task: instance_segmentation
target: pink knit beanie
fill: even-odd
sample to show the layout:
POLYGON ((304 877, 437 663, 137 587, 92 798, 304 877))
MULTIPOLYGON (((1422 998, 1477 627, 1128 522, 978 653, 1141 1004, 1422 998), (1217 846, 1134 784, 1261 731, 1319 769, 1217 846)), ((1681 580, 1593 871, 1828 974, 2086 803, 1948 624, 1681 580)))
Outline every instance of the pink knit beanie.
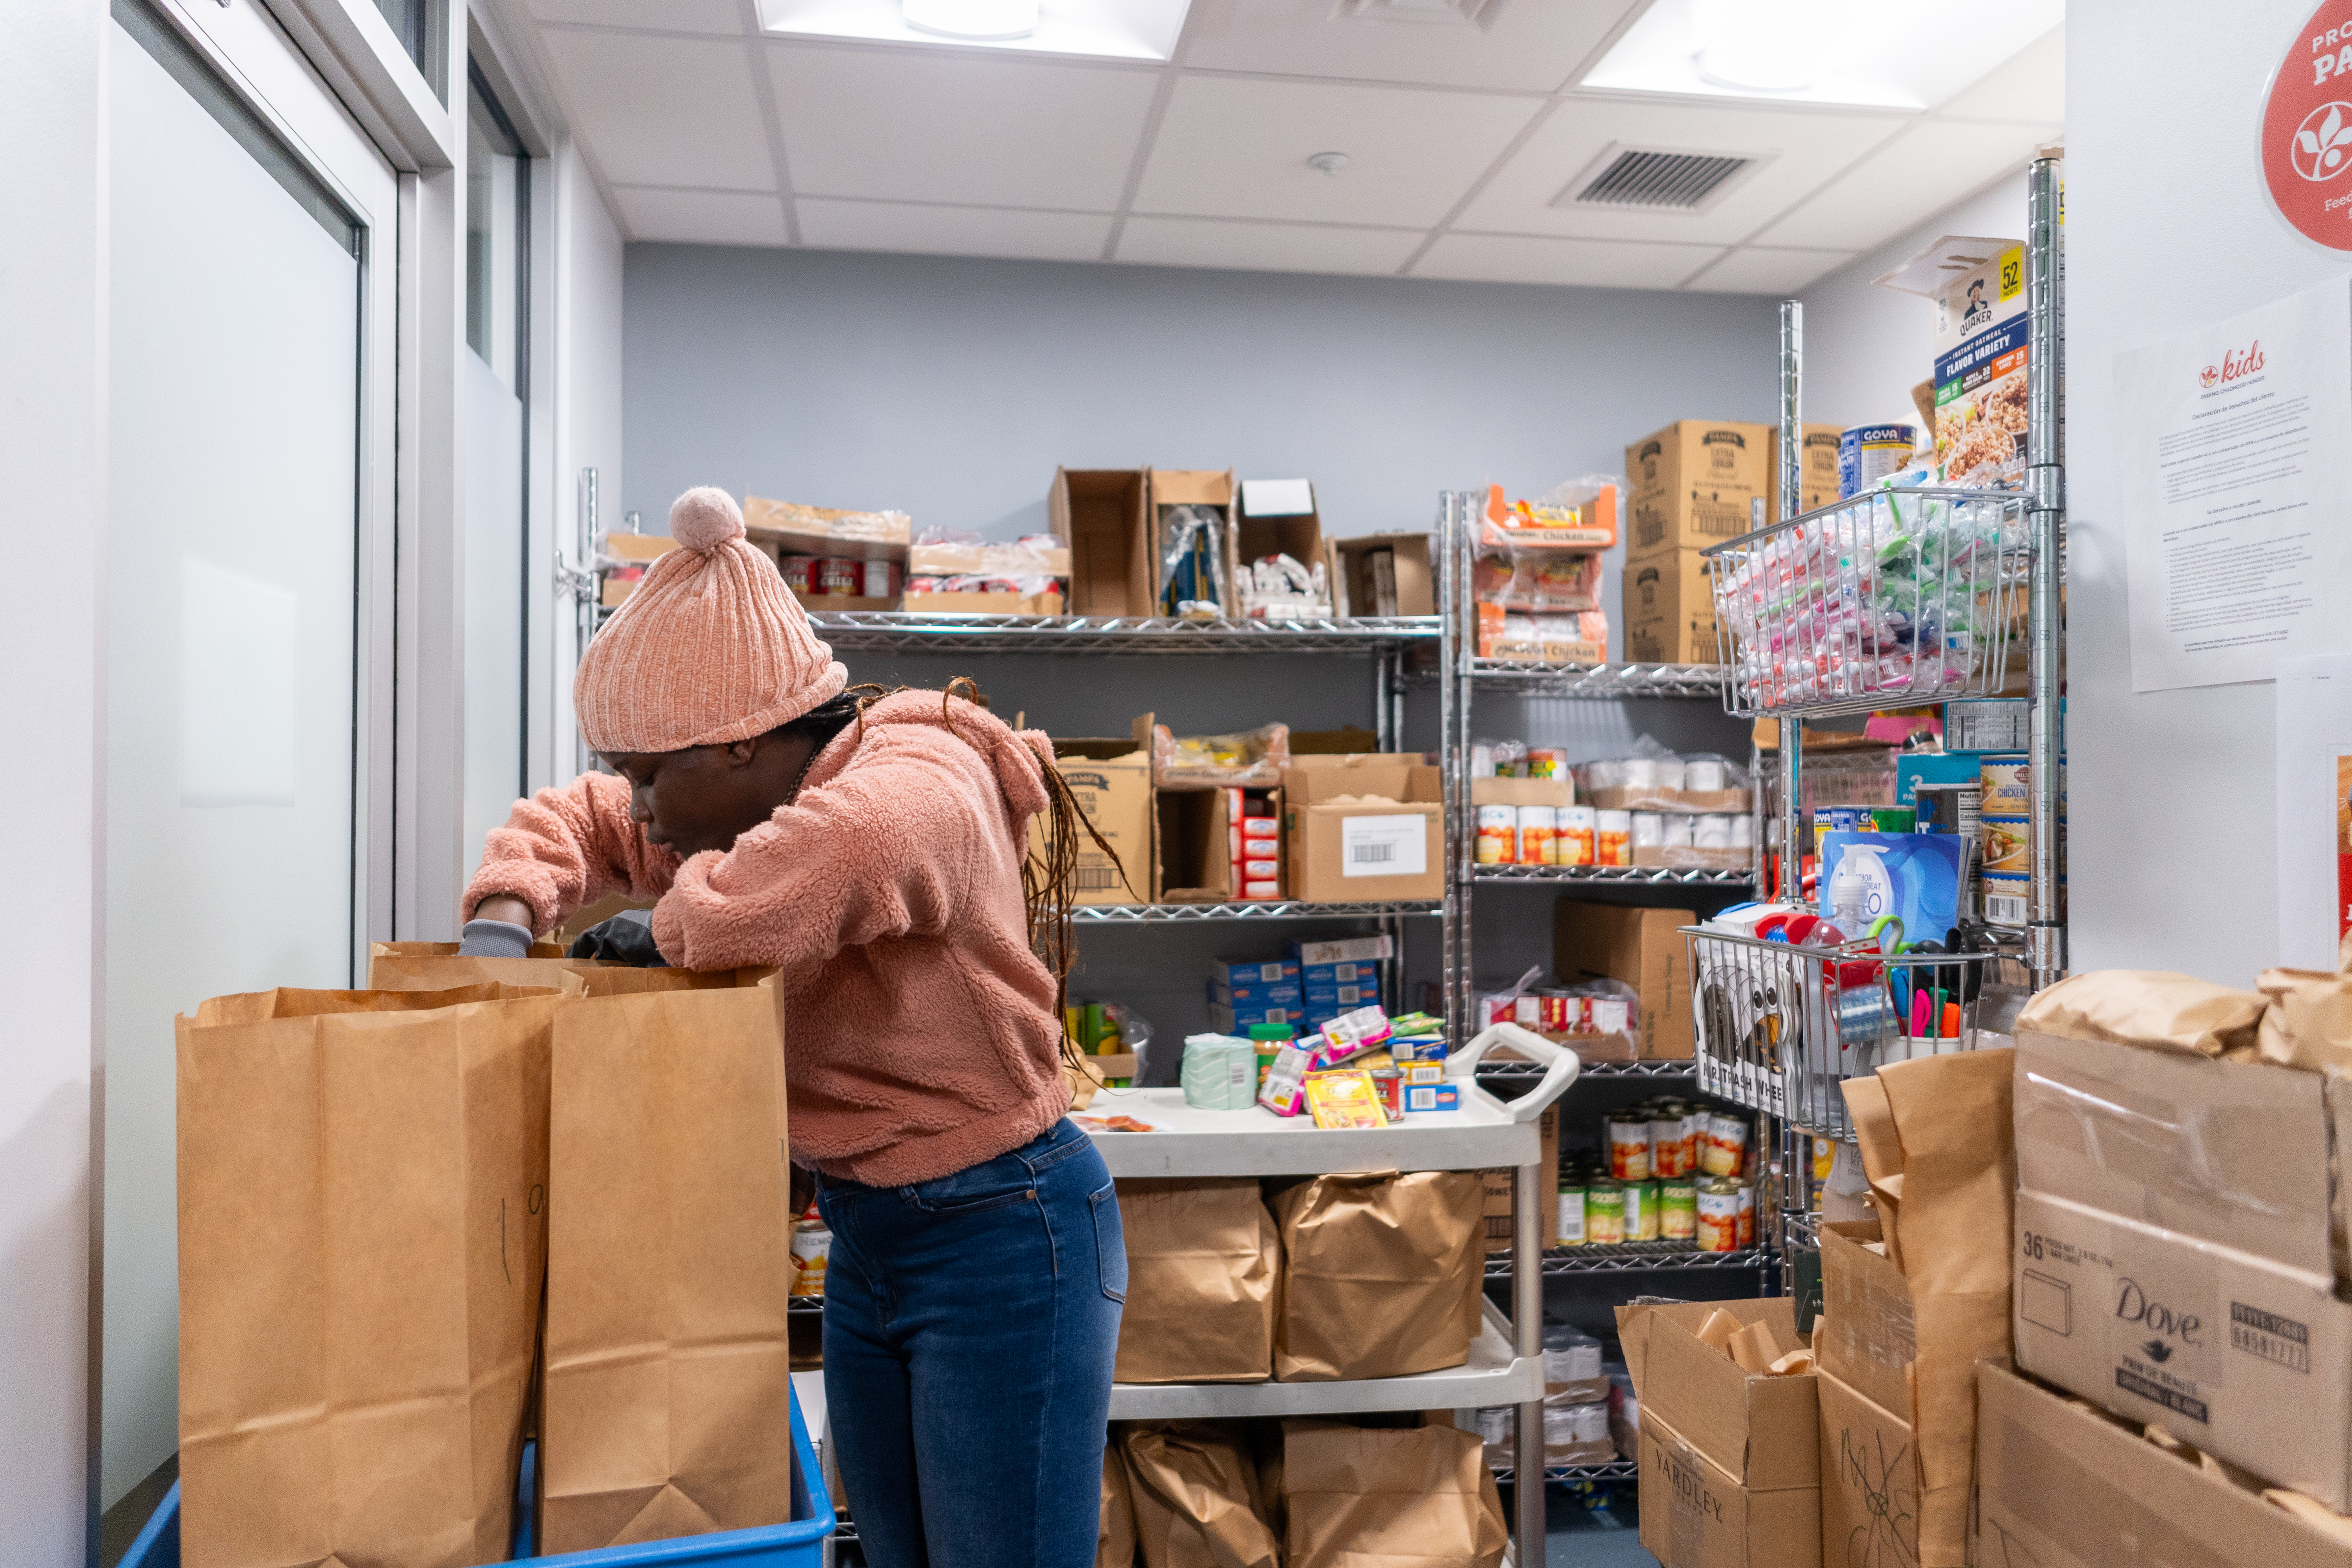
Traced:
POLYGON ((732 497, 714 487, 697 487, 682 494, 671 508, 669 531, 680 547, 659 557, 582 656, 575 681, 575 710, 583 735, 598 752, 664 752, 752 738, 791 721, 843 692, 848 674, 816 635, 773 562, 747 542, 741 512, 732 497))

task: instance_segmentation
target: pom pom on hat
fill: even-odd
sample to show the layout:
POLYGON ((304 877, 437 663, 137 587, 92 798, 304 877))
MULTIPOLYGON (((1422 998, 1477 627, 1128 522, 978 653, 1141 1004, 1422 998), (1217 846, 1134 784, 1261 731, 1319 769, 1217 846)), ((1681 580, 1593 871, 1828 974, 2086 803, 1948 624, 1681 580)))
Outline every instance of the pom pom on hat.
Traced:
POLYGON ((707 552, 731 539, 745 537, 746 531, 741 512, 734 499, 723 489, 707 486, 689 489, 674 501, 669 517, 669 535, 686 549, 707 552))

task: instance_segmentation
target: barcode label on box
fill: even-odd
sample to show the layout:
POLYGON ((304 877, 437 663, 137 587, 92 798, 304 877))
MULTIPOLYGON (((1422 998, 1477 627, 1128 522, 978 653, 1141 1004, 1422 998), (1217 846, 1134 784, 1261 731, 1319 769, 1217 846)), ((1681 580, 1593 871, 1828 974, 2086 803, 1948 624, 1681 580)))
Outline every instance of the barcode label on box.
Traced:
POLYGON ((1417 814, 1342 817, 1340 824, 1342 874, 1345 878, 1416 876, 1426 874, 1425 816, 1417 814))
POLYGON ((1074 890, 1081 892, 1107 891, 1118 885, 1117 872, 1110 867, 1091 868, 1080 866, 1072 871, 1072 884, 1074 890))

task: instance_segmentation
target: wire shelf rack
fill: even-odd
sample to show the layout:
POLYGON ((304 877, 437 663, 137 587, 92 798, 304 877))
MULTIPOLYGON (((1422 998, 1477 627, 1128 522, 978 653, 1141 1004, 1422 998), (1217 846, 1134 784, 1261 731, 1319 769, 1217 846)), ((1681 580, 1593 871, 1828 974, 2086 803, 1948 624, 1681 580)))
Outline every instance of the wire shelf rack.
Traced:
POLYGON ((2007 679, 2011 627, 2024 615, 2027 567, 2026 496, 2021 491, 1921 487, 1868 492, 1706 550, 1717 610, 1718 645, 1732 679, 1723 687, 1726 710, 1736 716, 1839 714, 1998 694, 2007 679))
POLYGON ((1545 883, 1744 887, 1753 883, 1751 868, 1686 868, 1603 866, 1559 866, 1493 864, 1477 866, 1471 875, 1477 883, 1545 883))
MULTIPOLYGON (((1611 1462, 1589 1465, 1546 1467, 1544 1476, 1548 1484, 1568 1484, 1582 1482, 1637 1482, 1639 1478, 1638 1463, 1631 1459, 1620 1459, 1611 1462)), ((1510 1484, 1514 1475, 1513 1467, 1504 1465, 1488 1467, 1498 1485, 1510 1484)))
POLYGON ((1819 1250, 1822 1217, 1818 1213, 1807 1212, 1802 1213, 1790 1212, 1781 1215, 1784 1250, 1819 1250))
POLYGON ((1295 620, 992 616, 893 611, 814 611, 808 616, 821 637, 837 651, 857 653, 1086 653, 1145 656, 1379 653, 1438 640, 1437 617, 1329 617, 1295 620))
POLYGON ((1719 698, 1732 672, 1719 666, 1658 664, 1559 665, 1493 659, 1469 660, 1469 679, 1475 689, 1502 694, 1576 699, 1608 700, 1626 698, 1719 698))
MULTIPOLYGON (((1584 1061, 1580 1067, 1579 1079, 1617 1078, 1689 1081, 1698 1075, 1696 1061, 1685 1059, 1618 1062, 1584 1061)), ((1479 1079, 1538 1081, 1547 1070, 1542 1065, 1526 1062, 1486 1059, 1479 1063, 1475 1073, 1479 1079)))
MULTIPOLYGON (((1700 1251, 1685 1242, 1640 1242, 1615 1245, 1545 1249, 1542 1273, 1548 1278, 1583 1274, 1601 1274, 1672 1270, 1731 1270, 1764 1268, 1769 1255, 1759 1247, 1729 1251, 1700 1251)), ((1486 1266, 1486 1277, 1490 1279, 1511 1279, 1513 1271, 1507 1254, 1490 1255, 1486 1266)))
POLYGON ((1895 1062, 1975 1049, 1988 964, 2007 961, 2003 954, 1978 952, 1886 958, 1859 944, 1820 949, 1686 927, 1700 1090, 1779 1118, 1815 1133, 1841 1139, 1852 1137, 1852 1124, 1838 1083, 1895 1062))
POLYGON ((1152 923, 1359 918, 1390 916, 1436 916, 1443 912, 1439 900, 1373 902, 1311 902, 1297 900, 1251 900, 1217 903, 1183 903, 1082 905, 1070 910, 1075 922, 1124 925, 1152 923))

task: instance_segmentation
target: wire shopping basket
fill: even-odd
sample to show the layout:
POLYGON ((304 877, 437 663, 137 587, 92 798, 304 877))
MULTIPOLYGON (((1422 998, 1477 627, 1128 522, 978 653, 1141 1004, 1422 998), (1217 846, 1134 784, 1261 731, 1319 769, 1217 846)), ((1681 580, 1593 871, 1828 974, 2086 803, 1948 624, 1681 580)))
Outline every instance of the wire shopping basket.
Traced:
POLYGON ((2025 497, 2015 491, 1922 487, 1876 489, 1706 550, 1717 611, 1719 659, 1733 669, 1725 705, 1735 716, 1856 710, 1997 693, 2006 680, 2010 636, 2026 604, 2025 497))
POLYGON ((1739 1103, 1826 1137, 1850 1138, 1853 1129, 1838 1083, 1891 1063, 1977 1048, 1988 965, 2003 958, 1996 952, 1883 956, 1869 942, 1817 948, 1696 928, 1683 928, 1688 942, 1699 1088, 1706 1093, 1739 1103))

